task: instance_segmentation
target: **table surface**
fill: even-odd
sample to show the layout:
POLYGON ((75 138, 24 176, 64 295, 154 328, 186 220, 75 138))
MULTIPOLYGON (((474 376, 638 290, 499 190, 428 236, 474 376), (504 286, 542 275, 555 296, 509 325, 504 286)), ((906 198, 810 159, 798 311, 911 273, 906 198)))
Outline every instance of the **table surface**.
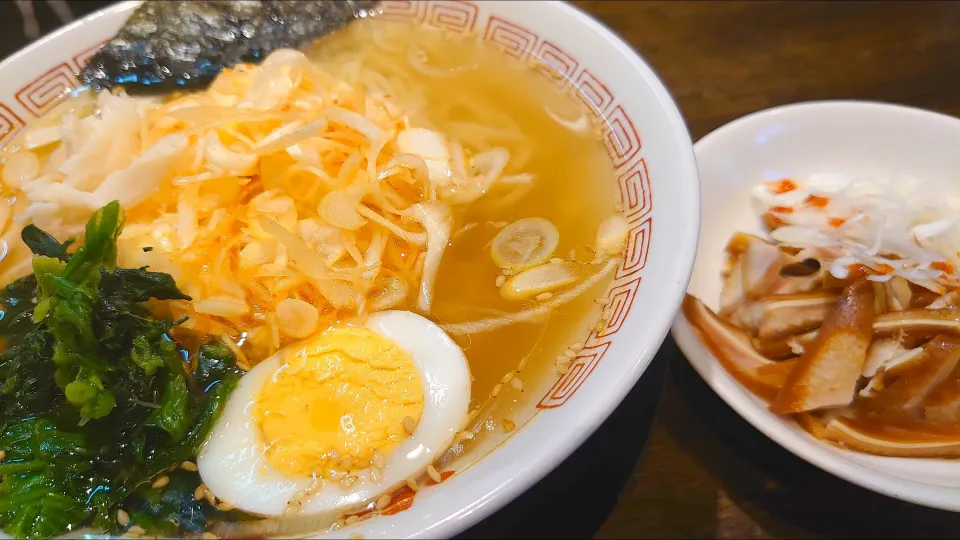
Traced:
MULTIPOLYGON (((646 2, 580 1, 575 3, 598 18, 636 48, 654 68, 676 99, 695 140, 727 122, 757 110, 798 101, 825 99, 863 99, 893 102, 955 114, 960 114, 960 2, 646 2)), ((699 378, 670 339, 659 353, 671 363, 666 389, 648 446, 596 538, 652 537, 661 538, 922 537, 960 535, 960 516, 898 502, 863 490, 816 469, 769 441, 728 408, 699 378)))

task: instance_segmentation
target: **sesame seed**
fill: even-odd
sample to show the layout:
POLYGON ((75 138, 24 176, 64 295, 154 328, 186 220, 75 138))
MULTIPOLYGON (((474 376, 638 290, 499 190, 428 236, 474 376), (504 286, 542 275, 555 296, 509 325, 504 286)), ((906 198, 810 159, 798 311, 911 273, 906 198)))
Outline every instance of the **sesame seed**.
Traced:
POLYGON ((553 294, 549 292, 546 292, 536 295, 535 299, 539 301, 547 300, 553 297, 553 294))
POLYGON ((204 495, 205 500, 212 506, 216 507, 218 504, 218 502, 216 498, 213 494, 209 489, 207 489, 204 495))
POLYGON ((568 362, 571 360, 568 356, 560 355, 555 358, 555 362, 559 363, 568 362))
POLYGON ((165 475, 158 478, 153 482, 152 487, 156 489, 162 488, 168 485, 170 480, 168 476, 165 475))
POLYGON ((566 365, 568 366, 572 363, 573 359, 563 357, 562 360, 558 360, 556 363, 558 365, 566 365))
POLYGON ((415 420, 409 416, 405 416, 402 422, 404 430, 409 434, 412 434, 416 429, 417 424, 415 420))
POLYGON ((375 505, 378 510, 382 510, 387 507, 390 503, 392 499, 389 494, 384 494, 378 498, 375 505))
POLYGON ((559 264, 565 262, 564 259, 558 257, 554 257, 549 260, 550 263, 559 264))
POLYGON ((609 320, 612 315, 612 308, 609 308, 603 312, 601 316, 601 319, 607 321, 605 320, 609 320))
POLYGON ((408 488, 415 492, 419 490, 419 486, 417 482, 414 478, 410 477, 409 477, 407 478, 406 479, 406 484, 408 488))
POLYGON ((381 469, 385 467, 385 460, 382 454, 378 450, 374 450, 371 461, 372 465, 377 468, 381 469))
POLYGON ((575 352, 579 352, 583 349, 585 345, 584 342, 578 341, 579 342, 575 342, 568 348, 571 350, 575 352))
POLYGON ((495 283, 496 287, 498 287, 498 288, 503 286, 507 278, 503 275, 500 275, 496 278, 495 283))
POLYGON ((220 537, 214 533, 210 532, 205 532, 201 534, 199 538, 202 540, 219 540, 220 537))
POLYGON ((442 477, 439 471, 432 465, 428 465, 426 470, 430 478, 435 482, 439 483, 442 481, 442 477))
POLYGON ((566 349, 563 353, 563 356, 571 359, 576 358, 577 355, 578 354, 570 349, 566 349))
POLYGON ((509 432, 513 431, 516 427, 516 424, 512 421, 506 418, 502 418, 501 422, 503 427, 505 431, 509 432))
POLYGON ((346 518, 345 523, 347 525, 351 525, 359 521, 359 516, 355 515, 351 515, 346 518))
POLYGON ((193 472, 199 471, 198 470, 198 466, 194 463, 190 461, 185 461, 181 463, 181 468, 188 471, 193 472))
POLYGON ((130 521, 130 517, 128 513, 121 508, 117 513, 117 523, 121 526, 125 526, 129 525, 130 521))
POLYGON ((609 298, 606 297, 595 299, 595 303, 599 304, 599 305, 603 306, 609 303, 609 298))
POLYGON ((603 258, 598 256, 599 257, 595 257, 592 261, 591 259, 590 264, 595 265, 599 265, 602 261, 603 263, 603 258))
POLYGON ((576 253, 575 249, 571 249, 569 253, 569 259, 571 260, 575 260, 576 258, 576 253))
POLYGON ((515 373, 516 372, 509 372, 503 377, 501 382, 505 384, 509 382, 514 377, 515 373))
POLYGON ((348 490, 353 486, 357 479, 357 477, 353 475, 348 475, 340 481, 340 486, 344 489, 348 490))
POLYGON ((590 253, 594 253, 596 252, 594 247, 589 245, 587 245, 583 246, 583 248, 590 253))
POLYGON ((562 375, 567 373, 569 370, 569 364, 558 364, 556 368, 558 373, 562 375))
POLYGON ((524 357, 520 362, 517 367, 516 370, 518 372, 522 371, 525 367, 527 363, 529 357, 524 357))
POLYGON ((204 498, 207 491, 207 489, 204 483, 201 483, 196 489, 194 493, 194 500, 200 500, 204 498))
POLYGON ((134 534, 142 535, 146 533, 146 531, 141 527, 136 525, 132 525, 128 530, 129 533, 136 533, 134 534))
POLYGON ((491 397, 497 397, 501 390, 502 386, 501 384, 496 384, 498 385, 495 385, 491 393, 491 397))
POLYGON ((227 512, 231 511, 235 509, 235 507, 227 502, 223 501, 216 507, 221 511, 227 512))
POLYGON ((523 381, 519 378, 516 378, 512 379, 511 384, 514 389, 518 391, 523 391, 523 381))

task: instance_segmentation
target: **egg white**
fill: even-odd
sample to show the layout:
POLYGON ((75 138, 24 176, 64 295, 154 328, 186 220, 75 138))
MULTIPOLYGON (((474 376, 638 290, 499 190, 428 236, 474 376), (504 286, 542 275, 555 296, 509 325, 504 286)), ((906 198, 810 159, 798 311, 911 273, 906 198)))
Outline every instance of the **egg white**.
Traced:
POLYGON ((448 447, 465 422, 470 398, 470 377, 468 365, 462 351, 444 331, 427 319, 408 311, 387 311, 370 315, 364 326, 391 341, 410 355, 422 380, 424 397, 423 413, 415 431, 386 456, 379 482, 371 480, 369 470, 359 471, 357 482, 349 489, 343 489, 338 482, 324 481, 318 488, 312 478, 294 477, 276 471, 267 462, 252 411, 257 396, 263 386, 283 364, 286 351, 281 351, 262 362, 245 375, 229 399, 220 418, 200 453, 197 462, 202 480, 217 498, 249 513, 265 516, 284 516, 289 505, 299 516, 342 508, 346 510, 373 499, 412 476, 417 476, 448 447))

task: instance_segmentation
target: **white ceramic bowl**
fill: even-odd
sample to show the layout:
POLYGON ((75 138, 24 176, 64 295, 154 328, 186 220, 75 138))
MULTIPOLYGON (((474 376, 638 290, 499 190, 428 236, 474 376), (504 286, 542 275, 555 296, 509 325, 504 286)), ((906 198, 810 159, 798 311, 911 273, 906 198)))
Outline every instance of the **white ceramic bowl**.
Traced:
MULTIPOLYGON (((422 489, 411 508, 392 516, 368 520, 336 532, 337 537, 360 533, 366 537, 449 537, 493 512, 540 479, 574 451, 610 414, 643 373, 664 338, 687 285, 696 248, 699 208, 696 165, 689 136, 679 111, 660 81, 640 57, 606 28, 573 7, 561 2, 430 1, 386 2, 384 16, 416 20, 505 46, 510 54, 523 58, 537 56, 559 76, 558 82, 589 104, 605 129, 607 148, 617 169, 625 214, 633 225, 627 260, 617 273, 610 305, 613 315, 606 329, 590 336, 587 346, 564 378, 528 382, 529 403, 514 417, 519 427, 505 442, 488 436, 488 444, 475 446, 453 463, 454 476, 437 487, 422 489)), ((77 84, 75 73, 92 53, 119 28, 138 2, 125 2, 101 11, 42 39, 0 64, 0 140, 7 140, 22 125, 49 107, 64 90, 77 84)))
MULTIPOLYGON (((749 189, 760 182, 785 178, 802 179, 814 173, 837 173, 867 177, 912 177, 931 189, 955 190, 960 168, 960 120, 940 114, 889 104, 850 101, 801 103, 757 112, 720 128, 700 140, 695 147, 701 177, 701 196, 706 203, 701 216, 701 232, 696 263, 688 291, 716 310, 721 286, 720 275, 726 242, 735 231, 743 231, 763 234, 764 228, 750 206, 749 189)), ((682 351, 706 382, 735 410, 760 431, 801 458, 841 478, 888 496, 942 509, 960 511, 960 460, 889 458, 847 451, 813 438, 793 422, 773 415, 761 401, 736 382, 700 342, 682 313, 673 325, 673 334, 682 351)))

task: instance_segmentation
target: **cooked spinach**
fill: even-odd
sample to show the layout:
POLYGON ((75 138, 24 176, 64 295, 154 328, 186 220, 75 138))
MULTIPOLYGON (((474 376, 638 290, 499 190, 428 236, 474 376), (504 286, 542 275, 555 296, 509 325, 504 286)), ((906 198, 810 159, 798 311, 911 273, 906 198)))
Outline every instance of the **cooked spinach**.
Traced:
POLYGON ((127 506, 144 521, 137 523, 157 535, 197 532, 205 521, 183 517, 215 511, 191 499, 199 480, 196 475, 176 471, 181 462, 194 459, 240 377, 233 355, 225 345, 213 341, 200 347, 196 357, 197 370, 192 370, 187 353, 170 338, 170 332, 180 321, 153 319, 141 303, 151 300, 187 299, 169 275, 146 270, 116 268, 116 241, 124 225, 124 212, 116 201, 98 210, 86 225, 84 243, 70 254, 72 239, 62 243, 35 226, 26 226, 21 237, 34 254, 32 275, 6 286, 0 299, 0 336, 6 348, 0 358, 0 447, 5 453, 0 461, 0 528, 15 537, 40 538, 54 536, 81 525, 93 525, 117 533, 116 511, 127 506), (174 474, 173 492, 159 494, 149 487, 158 474, 174 474), (189 497, 180 494, 190 482, 189 497))

